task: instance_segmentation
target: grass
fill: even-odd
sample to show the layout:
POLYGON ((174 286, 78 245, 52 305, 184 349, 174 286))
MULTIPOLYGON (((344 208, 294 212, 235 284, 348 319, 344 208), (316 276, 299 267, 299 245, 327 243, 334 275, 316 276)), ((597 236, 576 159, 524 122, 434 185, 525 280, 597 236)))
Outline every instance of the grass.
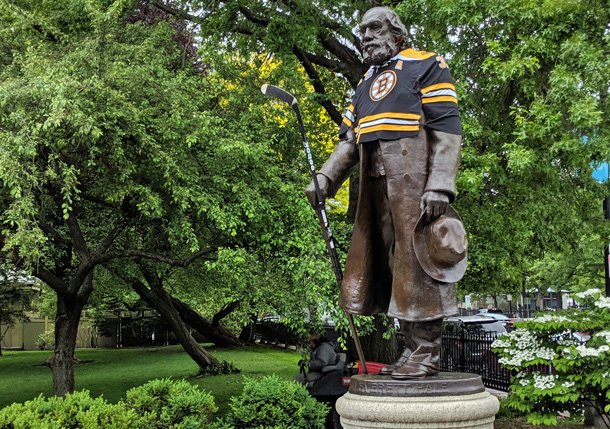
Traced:
MULTIPOLYGON (((300 358, 299 354, 293 351, 263 346, 253 346, 231 349, 220 349, 206 344, 206 349, 212 353, 217 359, 231 362, 243 372, 239 374, 215 376, 193 377, 198 370, 197 366, 179 346, 152 348, 110 349, 81 349, 77 351, 77 357, 80 361, 75 370, 76 389, 87 389, 94 396, 102 395, 111 402, 118 402, 129 388, 141 385, 152 379, 161 378, 185 379, 212 393, 219 408, 219 415, 224 415, 228 410, 228 402, 231 396, 240 395, 245 377, 259 377, 275 373, 282 378, 293 378, 298 372, 297 362, 300 358)), ((47 396, 52 394, 51 372, 44 364, 45 360, 52 355, 50 351, 35 351, 19 352, 3 351, 4 356, 0 358, 0 409, 14 402, 23 402, 42 394, 47 396)), ((495 424, 495 429, 546 429, 546 426, 533 426, 528 424, 525 419, 510 413, 505 414, 501 412, 495 424)), ((582 422, 567 419, 560 422, 559 427, 563 429, 583 428, 582 422)))
MULTIPOLYGON (((261 346, 252 346, 234 349, 220 349, 212 346, 206 347, 217 359, 230 361, 243 372, 239 374, 216 376, 193 377, 199 368, 179 346, 155 348, 113 349, 79 349, 75 356, 82 362, 77 365, 75 371, 76 390, 87 389, 94 396, 102 395, 111 402, 116 402, 122 398, 127 390, 156 378, 184 378, 213 394, 222 415, 226 412, 230 397, 241 393, 244 377, 259 377, 275 373, 281 377, 291 378, 298 374, 297 363, 301 356, 293 351, 261 346)), ((52 382, 50 369, 43 364, 52 352, 46 351, 9 352, 3 351, 4 356, 0 358, 0 409, 14 402, 23 402, 42 394, 47 396, 52 394, 52 382)))

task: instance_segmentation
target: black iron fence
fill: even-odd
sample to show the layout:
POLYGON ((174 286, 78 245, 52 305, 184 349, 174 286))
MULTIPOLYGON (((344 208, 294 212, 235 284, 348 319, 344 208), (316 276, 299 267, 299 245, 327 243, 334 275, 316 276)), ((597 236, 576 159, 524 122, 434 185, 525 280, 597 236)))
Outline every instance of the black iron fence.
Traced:
MULTIPOLYGON (((448 372, 460 372, 475 373, 481 375, 484 385, 490 388, 504 391, 508 391, 510 383, 510 371, 506 370, 498 361, 499 356, 492 352, 491 345, 497 337, 497 332, 470 332, 465 329, 457 329, 451 332, 444 332, 442 337, 441 370, 448 372)), ((254 328, 254 337, 258 342, 279 345, 285 347, 302 343, 302 335, 297 335, 284 325, 273 321, 264 321, 256 324, 254 328)))
POLYGON ((441 370, 449 372, 462 372, 475 373, 481 375, 483 382, 486 387, 504 391, 508 391, 511 373, 499 363, 499 356, 491 350, 491 345, 497 337, 497 332, 472 332, 462 329, 455 332, 445 332, 442 337, 441 370))
POLYGON ((261 322, 257 322, 254 327, 254 340, 258 342, 267 344, 280 345, 284 347, 295 346, 304 342, 304 336, 295 332, 285 325, 274 321, 263 321, 261 322))

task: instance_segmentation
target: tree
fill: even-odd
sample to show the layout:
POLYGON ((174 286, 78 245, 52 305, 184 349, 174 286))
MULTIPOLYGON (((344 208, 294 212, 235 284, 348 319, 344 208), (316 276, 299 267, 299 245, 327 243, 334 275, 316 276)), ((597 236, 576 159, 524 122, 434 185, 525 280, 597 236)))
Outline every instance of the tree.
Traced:
MULTIPOLYGON (((233 115, 228 115, 220 102, 226 92, 222 78, 194 56, 180 25, 144 13, 146 4, 128 1, 106 2, 93 0, 55 5, 36 2, 12 4, 0 13, 2 38, 13 31, 12 39, 1 45, 2 61, 0 92, 0 195, 6 207, 2 214, 5 227, 2 235, 4 256, 19 266, 27 267, 57 293, 56 350, 50 361, 55 393, 61 395, 74 389, 74 349, 76 330, 83 309, 94 291, 94 278, 99 278, 98 267, 119 268, 131 285, 153 301, 179 332, 184 332, 184 324, 175 317, 176 302, 165 287, 180 269, 218 260, 220 255, 245 254, 262 270, 256 278, 283 277, 283 292, 296 275, 293 265, 304 264, 313 272, 316 265, 299 257, 304 248, 317 253, 317 246, 310 246, 303 209, 310 210, 303 199, 293 204, 303 184, 292 164, 282 165, 276 162, 291 151, 279 153, 273 145, 292 148, 285 136, 262 140, 254 145, 251 140, 265 120, 262 109, 233 108, 233 115), (279 273, 266 276, 267 269, 279 273)), ((293 308, 304 308, 302 295, 284 293, 293 308)), ((191 355, 203 355, 185 334, 184 341, 192 346, 191 355)), ((206 355, 198 363, 203 367, 212 363, 206 355)))
POLYGON ((603 297, 600 289, 589 289, 574 296, 584 308, 572 309, 545 314, 519 323, 514 331, 501 336, 492 344, 494 352, 500 354, 499 362, 514 372, 511 382, 511 394, 506 402, 507 406, 527 415, 529 421, 535 424, 557 425, 557 412, 563 411, 580 412, 585 407, 593 407, 603 418, 605 426, 609 427, 609 375, 608 354, 610 350, 610 334, 608 330, 610 298, 603 297), (586 331, 590 337, 585 344, 579 335, 586 331))
MULTIPOLYGON (((6 256, 20 266, 27 267, 57 293, 57 313, 55 321, 55 352, 49 363, 53 373, 54 392, 60 396, 74 389, 74 344, 81 313, 93 290, 93 275, 95 268, 116 258, 154 259, 172 266, 185 266, 199 257, 212 257, 220 243, 225 243, 224 228, 197 238, 193 221, 214 214, 213 200, 222 194, 208 194, 192 172, 198 171, 198 160, 192 157, 193 148, 218 139, 214 115, 210 113, 204 78, 172 38, 176 30, 163 21, 150 25, 138 21, 134 2, 71 2, 54 5, 35 2, 11 3, 0 14, 2 40, 15 40, 15 44, 3 43, 0 94, 0 138, 2 197, 4 202, 2 243, 6 256), (147 251, 146 233, 162 231, 170 242, 183 244, 181 254, 147 251)), ((219 216, 208 220, 211 226, 228 220, 219 216)))
POLYGON ((144 301, 157 311, 164 321, 166 321, 176 335, 180 343, 189 356, 199 365, 201 373, 207 371, 210 367, 214 367, 218 365, 218 360, 215 358, 200 345, 195 340, 174 305, 171 298, 165 290, 163 283, 163 278, 150 266, 142 261, 137 261, 136 264, 144 281, 137 277, 124 272, 119 272, 118 277, 129 284, 144 301))
POLYGON ((17 321, 28 321, 27 312, 32 309, 32 302, 34 290, 30 288, 31 284, 26 277, 6 269, 0 273, 0 356, 2 356, 2 342, 8 330, 15 325, 17 321))

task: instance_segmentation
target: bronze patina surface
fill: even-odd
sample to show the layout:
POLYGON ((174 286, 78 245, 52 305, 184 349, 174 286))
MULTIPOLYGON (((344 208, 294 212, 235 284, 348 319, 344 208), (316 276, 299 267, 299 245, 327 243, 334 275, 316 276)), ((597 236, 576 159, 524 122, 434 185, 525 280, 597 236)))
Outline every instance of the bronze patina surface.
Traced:
POLYGON ((478 393, 485 391, 482 381, 481 376, 475 374, 463 373, 456 373, 440 372, 439 375, 407 380, 399 380, 391 377, 379 375, 358 375, 351 377, 349 388, 350 393, 359 395, 368 396, 407 397, 436 396, 451 396, 468 395, 478 393))
POLYGON ((449 216, 448 207, 456 198, 456 179, 462 138, 455 86, 446 61, 437 53, 416 50, 408 46, 409 33, 396 12, 386 7, 375 7, 365 12, 359 25, 363 60, 370 67, 358 85, 339 129, 339 142, 316 176, 319 188, 311 183, 305 191, 312 206, 335 194, 357 165, 360 172, 357 210, 338 302, 347 313, 361 315, 384 314, 400 320, 406 346, 400 358, 383 369, 384 373, 398 380, 433 377, 439 373, 442 319, 457 313, 455 282, 461 279, 466 267, 466 246, 465 231, 458 216, 449 216), (415 252, 413 241, 425 232, 425 252, 415 252), (450 234, 450 225, 460 224, 461 234, 450 234))

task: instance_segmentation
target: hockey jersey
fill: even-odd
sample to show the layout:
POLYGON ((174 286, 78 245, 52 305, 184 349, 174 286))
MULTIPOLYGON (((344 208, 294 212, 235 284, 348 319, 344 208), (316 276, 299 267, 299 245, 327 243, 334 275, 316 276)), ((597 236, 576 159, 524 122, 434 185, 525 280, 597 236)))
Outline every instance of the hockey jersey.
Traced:
POLYGON ((422 125, 427 128, 454 134, 461 134, 461 128, 457 106, 457 97, 454 84, 444 58, 436 53, 405 49, 381 66, 371 66, 359 84, 343 119, 339 132, 340 139, 344 137, 349 128, 353 127, 357 137, 357 143, 377 140, 394 140, 418 134, 422 125))

